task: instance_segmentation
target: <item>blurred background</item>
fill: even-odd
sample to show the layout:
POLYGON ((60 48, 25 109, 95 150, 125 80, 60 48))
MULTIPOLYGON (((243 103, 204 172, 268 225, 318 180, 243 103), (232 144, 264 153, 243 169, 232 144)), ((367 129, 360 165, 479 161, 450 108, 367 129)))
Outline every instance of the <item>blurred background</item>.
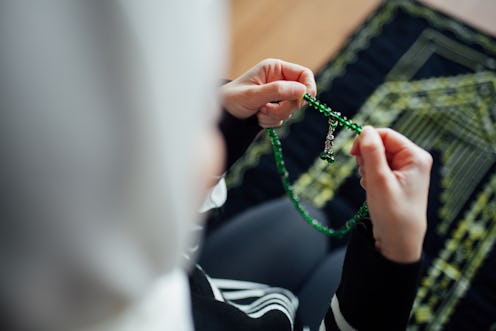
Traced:
MULTIPOLYGON (((266 0, 231 0, 231 27, 230 31, 231 49, 231 60, 228 78, 233 79, 248 69, 260 60, 269 57, 279 58, 304 65, 310 68, 315 72, 336 54, 347 39, 383 1, 377 0, 266 0)), ((447 14, 457 18, 480 30, 496 36, 496 0, 422 0, 422 2, 447 14)))

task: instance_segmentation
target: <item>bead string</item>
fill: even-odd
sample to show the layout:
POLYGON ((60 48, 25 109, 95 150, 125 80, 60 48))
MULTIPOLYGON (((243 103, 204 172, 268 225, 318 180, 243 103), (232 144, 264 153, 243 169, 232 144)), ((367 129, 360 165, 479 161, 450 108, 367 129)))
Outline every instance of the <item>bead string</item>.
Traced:
POLYGON ((339 112, 335 112, 328 106, 307 94, 305 94, 304 99, 309 103, 307 104, 320 112, 327 117, 331 117, 338 121, 338 124, 344 127, 353 131, 358 135, 361 133, 362 129, 358 124, 354 123, 343 116, 339 112))
MULTIPOLYGON (((300 202, 289 181, 289 175, 283 159, 281 142, 276 133, 272 128, 268 128, 266 131, 271 141, 277 169, 284 189, 294 206, 306 222, 320 232, 332 237, 342 238, 362 219, 368 215, 368 207, 365 201, 355 215, 351 218, 340 228, 335 230, 324 225, 309 215, 300 202)), ((337 112, 334 112, 331 108, 312 97, 308 94, 304 94, 304 98, 308 103, 308 105, 317 110, 327 117, 332 117, 340 125, 355 132, 357 134, 361 133, 362 128, 337 112)))

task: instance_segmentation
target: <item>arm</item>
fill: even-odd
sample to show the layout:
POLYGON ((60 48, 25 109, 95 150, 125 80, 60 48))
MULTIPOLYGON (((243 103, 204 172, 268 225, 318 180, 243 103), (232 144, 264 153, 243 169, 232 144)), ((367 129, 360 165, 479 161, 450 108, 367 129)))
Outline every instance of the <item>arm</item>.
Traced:
POLYGON ((224 110, 219 126, 226 143, 227 155, 226 170, 230 167, 245 151, 262 128, 274 127, 282 125, 283 121, 291 117, 291 114, 302 106, 304 93, 308 93, 315 97, 316 91, 316 86, 313 74, 310 70, 302 66, 275 59, 265 59, 238 78, 224 85, 219 89, 224 110))
POLYGON ((349 325, 358 330, 404 330, 410 314, 412 304, 415 297, 421 266, 420 260, 412 263, 400 263, 389 260, 375 249, 370 223, 365 227, 359 227, 353 231, 348 246, 340 284, 331 302, 330 307, 325 317, 326 330, 346 330, 345 325, 349 325))
POLYGON ((325 322, 327 330, 343 330, 348 326, 361 330, 405 330, 415 295, 421 264, 422 244, 426 229, 426 213, 430 171, 432 159, 429 154, 395 131, 388 129, 374 129, 366 126, 356 141, 351 151, 360 165, 361 183, 367 193, 367 199, 372 223, 354 230, 348 248, 341 283, 331 303, 331 307, 326 316, 325 322))
POLYGON ((229 169, 244 153, 262 129, 259 124, 255 115, 246 119, 239 119, 229 113, 228 111, 224 110, 219 124, 219 129, 221 132, 225 143, 226 151, 226 156, 225 169, 229 169))

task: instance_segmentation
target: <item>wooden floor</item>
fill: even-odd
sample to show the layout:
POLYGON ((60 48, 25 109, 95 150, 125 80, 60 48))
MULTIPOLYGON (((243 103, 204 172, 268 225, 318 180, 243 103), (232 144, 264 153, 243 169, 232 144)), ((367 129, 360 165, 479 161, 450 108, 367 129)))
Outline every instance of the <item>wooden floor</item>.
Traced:
MULTIPOLYGON (((377 0, 231 0, 231 20, 230 24, 231 52, 231 62, 229 68, 229 77, 233 78, 239 75, 262 59, 269 57, 278 58, 304 65, 316 71, 338 51, 350 35, 373 11, 383 1, 377 0)), ((421 0, 425 3, 460 19, 486 32, 496 35, 496 0, 421 0)))

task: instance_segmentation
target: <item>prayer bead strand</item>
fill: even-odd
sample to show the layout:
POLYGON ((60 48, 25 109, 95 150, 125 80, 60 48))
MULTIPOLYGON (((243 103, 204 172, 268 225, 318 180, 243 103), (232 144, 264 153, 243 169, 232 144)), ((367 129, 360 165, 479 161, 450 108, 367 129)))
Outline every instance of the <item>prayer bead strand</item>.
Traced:
MULTIPOLYGON (((266 131, 272 143, 276 166, 284 189, 286 193, 296 209, 307 223, 313 227, 318 231, 332 237, 342 238, 362 219, 368 215, 368 207, 366 201, 362 204, 357 213, 340 228, 335 230, 324 225, 309 215, 300 202, 289 181, 289 175, 284 162, 281 143, 274 129, 268 128, 266 131)), ((339 113, 332 111, 332 109, 306 93, 303 98, 308 102, 308 105, 317 110, 327 117, 332 117, 340 125, 355 132, 357 134, 361 134, 361 127, 346 118, 339 113)))

